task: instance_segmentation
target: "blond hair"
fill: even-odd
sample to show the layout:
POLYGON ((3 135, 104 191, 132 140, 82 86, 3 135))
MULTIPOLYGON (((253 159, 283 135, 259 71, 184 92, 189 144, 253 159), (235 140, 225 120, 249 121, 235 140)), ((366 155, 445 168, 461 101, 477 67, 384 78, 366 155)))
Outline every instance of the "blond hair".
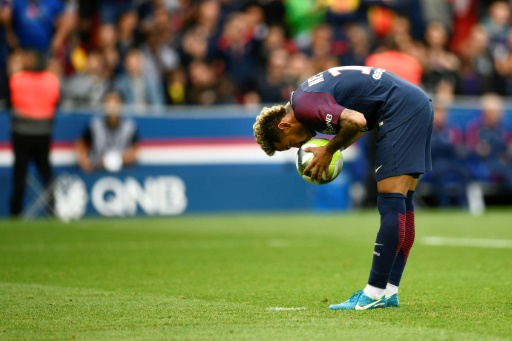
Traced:
POLYGON ((255 139, 265 153, 270 156, 274 155, 276 149, 274 144, 280 140, 282 133, 278 126, 279 123, 285 115, 287 111, 285 106, 281 105, 277 105, 269 108, 265 106, 256 118, 256 122, 253 126, 255 139))

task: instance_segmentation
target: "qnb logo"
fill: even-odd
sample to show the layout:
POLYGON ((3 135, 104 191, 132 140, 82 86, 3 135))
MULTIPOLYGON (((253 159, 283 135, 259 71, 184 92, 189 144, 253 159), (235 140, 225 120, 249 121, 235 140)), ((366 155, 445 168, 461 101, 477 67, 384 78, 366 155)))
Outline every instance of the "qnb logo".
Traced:
POLYGON ((55 213, 57 217, 64 221, 68 221, 81 218, 85 214, 88 197, 87 190, 84 182, 77 176, 63 174, 59 176, 55 181, 53 189, 55 201, 55 213))
POLYGON ((136 215, 139 206, 144 213, 151 215, 175 215, 183 213, 187 207, 188 201, 186 196, 185 185, 182 179, 174 176, 164 176, 160 177, 149 177, 144 180, 143 187, 136 179, 129 177, 123 181, 114 177, 105 177, 97 181, 94 185, 91 191, 91 198, 93 206, 101 215, 108 216, 127 216, 136 215))
POLYGON ((332 122, 333 117, 331 114, 327 114, 325 120, 327 129, 324 130, 323 133, 331 134, 335 132, 335 128, 333 127, 332 122))

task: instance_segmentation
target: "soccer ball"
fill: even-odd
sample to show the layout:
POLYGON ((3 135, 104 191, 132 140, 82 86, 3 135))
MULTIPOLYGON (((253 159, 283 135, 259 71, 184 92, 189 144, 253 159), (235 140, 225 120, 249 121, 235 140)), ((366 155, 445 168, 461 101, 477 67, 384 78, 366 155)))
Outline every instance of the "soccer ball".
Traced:
POLYGON ((342 169, 343 165, 343 157, 341 151, 336 151, 333 156, 333 157, 329 166, 329 174, 325 174, 325 171, 323 172, 321 181, 312 180, 308 174, 304 174, 304 170, 307 166, 313 157, 313 153, 304 151, 307 147, 318 147, 327 145, 330 141, 327 139, 311 139, 311 140, 303 144, 299 149, 297 153, 296 160, 296 167, 299 174, 304 180, 310 183, 315 184, 325 184, 330 182, 334 180, 340 173, 342 169))

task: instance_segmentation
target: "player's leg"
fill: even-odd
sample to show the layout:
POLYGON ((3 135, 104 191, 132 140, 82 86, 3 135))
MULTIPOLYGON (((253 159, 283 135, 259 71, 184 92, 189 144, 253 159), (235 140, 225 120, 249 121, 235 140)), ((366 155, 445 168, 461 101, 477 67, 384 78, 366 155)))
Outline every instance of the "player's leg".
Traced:
POLYGON ((408 191, 405 203, 406 209, 405 236, 402 244, 397 254, 385 291, 388 307, 395 307, 399 305, 398 294, 398 289, 403 272, 411 249, 415 239, 415 220, 413 198, 415 189, 417 185, 419 175, 415 175, 408 191))
POLYGON ((26 141, 25 137, 12 133, 12 142, 14 158, 14 164, 12 170, 13 185, 10 206, 10 212, 11 216, 18 216, 21 214, 25 188, 25 179, 28 168, 28 164, 30 157, 29 149, 30 147, 29 142, 26 141))
POLYGON ((376 167, 375 171, 377 180, 378 194, 377 206, 381 216, 380 227, 375 244, 372 266, 370 273, 368 284, 365 289, 356 293, 348 300, 342 303, 330 306, 330 309, 369 309, 387 306, 385 291, 397 254, 402 247, 406 238, 406 202, 412 203, 412 193, 408 202, 407 198, 409 190, 415 188, 417 181, 413 178, 413 174, 421 174, 431 169, 430 150, 430 137, 432 128, 433 112, 431 102, 428 102, 422 110, 401 125, 390 130, 381 129, 377 140, 376 167))
POLYGON ((388 307, 395 307, 399 305, 398 294, 398 290, 405 266, 415 239, 416 232, 414 207, 413 200, 414 193, 421 173, 427 172, 432 169, 431 150, 431 140, 433 113, 432 105, 429 105, 419 114, 416 120, 412 121, 406 131, 414 134, 416 143, 414 145, 415 150, 408 154, 416 156, 410 160, 415 160, 409 168, 418 170, 411 173, 414 178, 407 192, 406 207, 405 238, 395 260, 395 263, 391 272, 386 290, 387 304, 388 307))
POLYGON ((373 256, 372 266, 367 286, 362 291, 358 291, 351 299, 340 304, 331 305, 329 309, 338 310, 362 310, 382 307, 386 307, 386 299, 385 292, 391 270, 395 261, 396 255, 401 248, 404 240, 405 234, 406 206, 405 207, 406 194, 412 183, 413 179, 411 175, 400 175, 386 178, 377 182, 378 196, 377 201, 377 205, 380 216, 380 227, 375 242, 373 256))
POLYGON ((372 266, 367 287, 365 288, 365 292, 369 297, 377 298, 383 295, 387 285, 389 276, 397 255, 403 244, 405 237, 406 211, 406 195, 414 180, 411 175, 401 175, 380 180, 377 184, 378 192, 377 206, 380 214, 380 226, 375 243, 374 249, 372 266))
POLYGON ((34 156, 33 156, 35 164, 40 174, 44 184, 44 192, 40 194, 44 196, 43 201, 45 205, 45 208, 48 214, 53 214, 54 210, 54 206, 53 189, 51 184, 53 175, 52 170, 50 163, 50 152, 51 136, 42 135, 34 138, 38 142, 36 146, 34 146, 34 156))

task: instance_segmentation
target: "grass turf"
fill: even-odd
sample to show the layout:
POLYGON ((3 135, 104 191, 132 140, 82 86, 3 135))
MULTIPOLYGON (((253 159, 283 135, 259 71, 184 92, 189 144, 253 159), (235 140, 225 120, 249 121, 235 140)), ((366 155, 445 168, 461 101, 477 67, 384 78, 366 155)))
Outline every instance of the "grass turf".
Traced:
POLYGON ((417 213, 417 242, 412 251, 400 291, 401 307, 360 312, 328 311, 328 304, 344 300, 367 283, 378 219, 376 211, 356 212, 344 215, 277 215, 189 216, 164 219, 146 219, 112 220, 92 219, 66 224, 56 221, 0 222, 0 340, 105 339, 155 339, 222 340, 231 339, 280 340, 323 340, 332 339, 355 340, 387 339, 392 340, 512 340, 512 248, 436 246, 421 244, 426 236, 512 240, 512 211, 491 211, 480 217, 473 217, 461 212, 438 212, 424 211, 417 213), (298 308, 298 310, 278 310, 274 308, 298 308))

